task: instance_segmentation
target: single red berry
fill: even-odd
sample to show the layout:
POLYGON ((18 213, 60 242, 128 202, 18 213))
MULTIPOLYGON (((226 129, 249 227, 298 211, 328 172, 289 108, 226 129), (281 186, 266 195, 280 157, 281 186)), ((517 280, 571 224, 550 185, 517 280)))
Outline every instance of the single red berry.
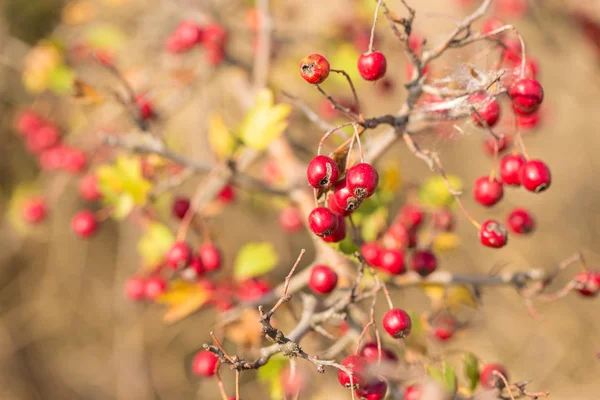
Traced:
POLYGON ((498 364, 488 364, 483 366, 480 373, 480 382, 483 388, 488 389, 492 389, 498 387, 503 387, 504 384, 501 378, 497 376, 494 372, 497 372, 501 374, 508 380, 508 377, 506 371, 502 365, 498 364))
POLYGON ((453 230, 455 222, 454 215, 448 208, 442 208, 435 211, 432 215, 433 224, 434 228, 443 231, 449 232, 453 230))
POLYGON ((339 170, 334 160, 329 157, 322 155, 318 155, 311 160, 307 169, 307 178, 309 183, 313 188, 320 189, 326 189, 332 187, 337 182, 339 175, 339 170))
POLYGON ((125 284, 125 294, 127 298, 133 301, 142 300, 145 296, 146 290, 145 285, 146 287, 146 280, 142 277, 136 276, 132 276, 134 277, 129 278, 125 284))
POLYGON ((163 277, 155 276, 148 279, 145 284, 145 297, 151 300, 155 300, 162 294, 166 291, 167 283, 163 277))
POLYGON ((520 172, 522 167, 526 162, 526 160, 523 155, 519 154, 510 154, 503 157, 500 162, 500 176, 504 184, 515 186, 520 186, 521 182, 520 172))
POLYGON ((496 204, 502 199, 503 195, 503 185, 495 176, 491 181, 489 176, 484 176, 476 179, 473 189, 473 195, 476 201, 482 205, 488 207, 492 206, 496 204))
POLYGON ((495 98, 489 96, 484 92, 479 92, 469 96, 469 101, 477 112, 473 111, 472 113, 472 117, 476 125, 482 127, 486 126, 491 127, 495 126, 499 119, 501 110, 499 104, 495 98))
POLYGON ((392 275, 397 275, 404 274, 406 270, 404 259, 404 254, 401 250, 397 249, 386 249, 381 251, 380 258, 380 264, 379 269, 380 269, 392 275))
POLYGON ((523 18, 526 14, 528 10, 529 4, 528 0, 500 0, 495 2, 494 6, 494 11, 499 14, 505 15, 509 17, 516 18, 523 18))
POLYGON ((543 162, 539 160, 530 160, 523 165, 520 171, 520 176, 521 182, 524 188, 530 191, 538 193, 544 191, 550 187, 551 183, 551 174, 547 165, 543 162))
POLYGON ((415 228, 408 228, 403 224, 398 222, 394 222, 388 229, 385 236, 392 239, 396 247, 405 248, 414 248, 417 243, 417 233, 415 228))
POLYGON ((522 57, 522 48, 520 40, 516 37, 508 37, 503 40, 504 46, 502 55, 504 60, 514 62, 520 62, 522 57))
MULTIPOLYGON (((502 28, 506 24, 502 21, 494 18, 492 18, 485 20, 482 26, 481 31, 483 34, 488 34, 498 29, 502 28)), ((494 37, 499 37, 503 35, 501 34, 494 37)))
POLYGON ((27 136, 41 127, 45 124, 44 119, 35 112, 31 110, 21 110, 17 116, 15 122, 15 128, 17 132, 25 136, 27 136))
POLYGON ((386 381, 380 378, 375 378, 375 380, 366 384, 362 387, 356 390, 356 392, 358 399, 363 400, 379 400, 384 399, 387 392, 387 385, 386 381))
POLYGON ((349 190, 359 199, 368 198, 374 194, 379 182, 379 176, 377 171, 374 167, 367 163, 359 163, 348 169, 346 176, 346 184, 349 190))
POLYGON ((420 206, 413 204, 405 204, 400 210, 398 214, 397 220, 408 229, 415 229, 419 227, 423 223, 425 216, 424 212, 420 206))
POLYGON ((541 111, 539 109, 538 111, 527 115, 516 114, 516 118, 518 127, 523 130, 532 130, 538 127, 542 119, 541 111))
POLYGON ((202 39, 202 43, 208 50, 217 49, 223 50, 227 42, 228 38, 228 33, 226 29, 221 25, 217 23, 212 23, 205 26, 203 30, 202 39))
POLYGON ((98 225, 95 215, 92 211, 85 210, 78 213, 72 218, 71 223, 72 230, 79 236, 83 238, 88 238, 94 235, 97 229, 98 225))
POLYGON ((302 217, 297 207, 292 206, 288 206, 280 211, 278 221, 283 230, 290 233, 295 233, 302 229, 302 217))
POLYGON ((235 200, 235 191, 232 185, 227 185, 218 193, 217 198, 224 204, 228 204, 235 200))
POLYGON ((420 55, 421 52, 423 48, 423 44, 425 43, 425 40, 424 36, 419 33, 412 31, 408 39, 408 43, 409 47, 415 54, 420 55))
MULTIPOLYGON (((378 346, 376 342, 369 342, 364 345, 361 349, 359 353, 364 359, 370 363, 374 363, 379 361, 379 353, 378 346)), ((397 357, 392 350, 381 347, 381 360, 394 363, 398 361, 397 357)))
POLYGON ((196 255, 197 256, 193 256, 188 266, 180 272, 181 276, 186 280, 191 281, 195 281, 206 273, 205 269, 200 258, 196 255))
POLYGON ((326 58, 319 54, 315 53, 305 57, 301 60, 300 67, 300 72, 303 79, 307 82, 313 84, 319 84, 323 82, 329 75, 330 71, 330 67, 329 63, 326 58))
POLYGON ((498 147, 498 154, 500 154, 508 149, 512 141, 511 137, 505 135, 496 140, 496 138, 490 135, 483 141, 483 147, 486 153, 490 155, 494 155, 496 142, 498 147))
POLYGON ((432 323, 432 330, 434 337, 441 341, 446 341, 452 338, 456 330, 456 320, 451 316, 442 316, 435 319, 432 323))
POLYGON ((50 148, 56 144, 60 141, 60 133, 58 129, 55 125, 51 124, 45 124, 36 130, 31 132, 26 138, 26 146, 29 152, 36 154, 40 154, 45 150, 50 148))
POLYGON ((327 294, 333 291, 337 285, 338 277, 337 273, 332 269, 325 265, 317 265, 312 268, 308 284, 311 289, 316 292, 323 294, 327 294))
POLYGON ((27 200, 23 205, 22 214, 24 219, 29 223, 33 224, 37 224, 43 221, 46 217, 47 213, 46 204, 44 200, 40 198, 33 198, 27 200))
POLYGON ((260 299, 265 295, 271 291, 271 287, 267 281, 256 279, 249 279, 240 283, 237 292, 238 297, 243 301, 247 302, 251 302, 256 301, 260 299))
POLYGON ((413 384, 409 386, 405 389, 404 396, 404 400, 421 400, 423 390, 421 385, 419 384, 413 384))
POLYGON ((203 31, 201 27, 193 21, 186 20, 179 23, 172 35, 177 38, 177 40, 182 48, 186 50, 201 42, 202 40, 203 31))
POLYGON ((509 227, 514 233, 521 234, 525 234, 529 233, 533 231, 535 225, 535 221, 530 212, 525 209, 521 208, 514 208, 509 215, 507 221, 509 227))
POLYGON ((362 200, 355 195, 346 184, 346 180, 345 178, 336 183, 333 194, 330 198, 333 198, 334 207, 331 208, 334 210, 343 210, 337 213, 344 215, 348 215, 357 210, 361 204, 362 200))
POLYGON ((40 165, 41 169, 48 171, 53 171, 59 169, 65 168, 67 164, 67 155, 68 151, 67 147, 60 143, 59 143, 43 150, 39 156, 38 160, 40 165))
POLYGON ((324 207, 318 207, 313 209, 308 218, 309 227, 313 233, 317 235, 322 237, 331 235, 336 229, 338 225, 338 217, 333 212, 328 209, 324 207))
POLYGON ((358 60, 358 70, 360 74, 365 80, 369 81, 373 81, 377 80, 381 78, 385 75, 387 67, 387 62, 385 56, 380 52, 377 51, 369 53, 365 53, 360 56, 358 60))
POLYGON ((172 208, 172 215, 179 219, 183 219, 188 211, 190 207, 190 202, 189 198, 183 197, 178 197, 173 201, 172 208))
POLYGON ((333 233, 327 236, 324 236, 323 238, 324 242, 335 243, 342 241, 346 236, 346 225, 345 220, 343 215, 337 214, 337 226, 333 233))
POLYGON ((383 317, 382 324, 387 333, 394 338, 403 338, 409 335, 411 331, 412 327, 412 322, 410 317, 408 313, 401 309, 393 308, 386 312, 383 317))
POLYGON ((84 170, 87 165, 88 160, 86 153, 79 149, 66 147, 65 152, 65 157, 64 166, 65 170, 73 174, 78 173, 84 170))
POLYGON ((171 268, 176 269, 182 269, 188 266, 190 262, 192 257, 192 253, 190 248, 188 244, 182 241, 179 241, 174 243, 168 251, 166 255, 166 262, 171 268))
POLYGON ((530 78, 522 78, 515 81, 511 86, 509 90, 509 93, 512 99, 514 109, 516 113, 527 115, 536 111, 542 103, 544 95, 542 86, 536 79, 530 78))
POLYGON ((92 173, 90 173, 83 176, 79 181, 79 192, 81 196, 84 200, 91 201, 97 201, 101 199, 102 195, 101 191, 100 191, 98 179, 96 175, 92 173))
POLYGON ((202 350, 195 355, 192 364, 192 371, 196 376, 210 377, 215 374, 219 359, 215 354, 207 350, 202 350))
POLYGON ((494 220, 486 220, 481 226, 479 232, 480 242, 487 247, 498 248, 504 247, 507 243, 508 239, 508 234, 504 226, 498 222, 494 220))
MULTIPOLYGON (((337 202, 333 192, 328 197, 327 201, 328 205, 328 208, 333 212, 340 215, 345 216, 351 215, 354 210, 348 211, 340 207, 337 203, 337 202)), ((352 197, 347 189, 342 192, 338 195, 341 197, 341 195, 347 195, 350 197, 352 197)))
POLYGON ((437 267, 437 261, 436 257, 432 251, 426 250, 418 250, 413 253, 410 262, 410 266, 412 270, 416 272, 423 277, 427 276, 435 271, 437 267))
POLYGON ((357 355, 349 355, 342 361, 341 365, 345 367, 352 372, 352 380, 349 374, 341 370, 338 370, 338 380, 341 385, 349 389, 353 384, 355 388, 360 387, 368 382, 364 382, 364 373, 367 367, 367 363, 365 359, 357 355))
POLYGON ((214 66, 218 66, 225 60, 226 54, 223 48, 207 48, 205 54, 205 59, 208 65, 214 66))
POLYGON ((210 243, 208 243, 201 246, 198 251, 198 255, 206 271, 215 271, 220 269, 222 262, 222 258, 220 250, 214 245, 210 243))
POLYGON ((374 242, 369 242, 371 243, 366 243, 361 246, 360 250, 364 258, 367 262, 369 264, 377 267, 381 265, 381 261, 380 257, 381 257, 382 250, 379 244, 374 242))
POLYGON ((587 270, 577 274, 575 277, 575 288, 582 296, 589 297, 593 297, 597 295, 600 290, 600 271, 594 270, 587 270))
POLYGON ((135 99, 135 103, 139 110, 139 115, 142 120, 148 120, 154 117, 155 115, 152 104, 144 95, 137 95, 135 99))

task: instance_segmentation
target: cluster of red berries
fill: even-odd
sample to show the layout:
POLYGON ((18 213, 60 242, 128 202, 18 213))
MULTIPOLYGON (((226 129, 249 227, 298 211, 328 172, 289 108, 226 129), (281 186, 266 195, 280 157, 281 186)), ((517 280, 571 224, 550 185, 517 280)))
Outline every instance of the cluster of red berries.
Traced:
POLYGON ((33 155, 37 157, 39 164, 42 169, 47 171, 62 170, 74 174, 79 173, 84 170, 88 162, 88 157, 82 150, 68 145, 62 142, 61 137, 60 130, 57 125, 41 116, 37 113, 31 110, 22 110, 18 115, 15 122, 15 130, 22 135, 25 141, 26 149, 33 155))
POLYGON ((322 155, 318 155, 312 159, 307 168, 307 175, 308 183, 317 190, 328 191, 328 207, 317 206, 310 214, 308 218, 308 225, 311 231, 327 242, 338 242, 344 239, 346 235, 346 226, 344 217, 349 215, 358 209, 363 200, 374 194, 379 182, 379 176, 376 169, 368 163, 359 163, 348 169, 345 177, 340 179, 340 170, 332 158, 322 155))
POLYGON ((179 24, 167 39, 165 44, 165 48, 168 52, 177 54, 189 51, 196 45, 202 45, 206 51, 206 58, 209 64, 214 65, 219 65, 225 58, 225 48, 228 38, 228 32, 223 26, 217 23, 212 23, 202 26, 193 21, 186 20, 179 23, 179 24))
MULTIPOLYGON (((328 61, 324 56, 315 53, 307 56, 301 60, 300 67, 300 72, 303 79, 307 82, 313 84, 319 84, 325 81, 330 74, 331 68, 328 61)), ((383 53, 376 51, 369 51, 360 56, 357 63, 358 70, 363 79, 370 81, 375 81, 384 77, 387 69, 387 62, 383 53)))

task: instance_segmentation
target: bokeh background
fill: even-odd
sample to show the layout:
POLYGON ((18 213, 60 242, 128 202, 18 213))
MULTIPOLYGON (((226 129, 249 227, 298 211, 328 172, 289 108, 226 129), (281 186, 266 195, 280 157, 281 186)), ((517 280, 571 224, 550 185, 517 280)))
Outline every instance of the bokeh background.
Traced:
MULTIPOLYGON (((133 304, 123 297, 123 283, 140 265, 134 250, 140 233, 135 224, 105 223, 93 241, 78 240, 70 231, 69 218, 83 205, 76 195, 76 180, 40 174, 35 162, 27 153, 11 126, 15 110, 34 101, 21 85, 22 62, 29 46, 51 33, 73 41, 83 34, 86 24, 64 24, 65 0, 3 0, 0 21, 0 206, 4 215, 0 216, 0 399, 218 399, 215 382, 195 379, 189 372, 190 357, 208 340, 215 313, 208 309, 172 326, 162 323, 162 306, 133 304), (51 194, 54 201, 48 221, 25 234, 14 227, 9 214, 12 193, 21 182, 34 182, 51 194)), ((458 226, 462 246, 441 256, 442 268, 457 272, 484 273, 501 266, 506 269, 550 268, 579 249, 592 266, 600 264, 600 192, 598 186, 600 139, 596 132, 600 123, 600 53, 572 15, 583 8, 590 19, 600 21, 599 1, 529 1, 533 9, 524 18, 504 17, 521 30, 531 54, 539 60, 541 81, 546 94, 541 127, 525 137, 529 152, 549 163, 553 174, 552 189, 540 195, 511 190, 494 210, 482 210, 467 195, 465 201, 478 219, 488 216, 503 218, 513 206, 524 205, 534 212, 540 228, 530 237, 513 239, 508 247, 494 252, 479 245, 475 230, 460 216, 458 226)), ((470 327, 448 344, 434 346, 437 353, 458 362, 457 350, 470 349, 484 360, 503 362, 514 379, 532 380, 532 389, 550 391, 553 399, 594 400, 600 391, 600 302, 570 295, 558 302, 539 305, 540 319, 532 318, 512 288, 495 288, 484 291, 480 308, 469 315, 470 327)), ((164 79, 169 62, 161 54, 163 41, 180 19, 201 17, 210 11, 231 30, 231 52, 242 62, 251 62, 252 49, 243 17, 251 2, 223 0, 206 1, 176 0, 90 0, 89 24, 109 23, 119 28, 125 38, 117 59, 137 87, 151 89, 160 107, 170 110, 165 128, 189 155, 199 160, 210 160, 205 128, 208 114, 217 110, 232 122, 241 115, 235 104, 235 77, 241 73, 237 67, 226 67, 220 74, 202 76, 192 85, 173 89, 164 79)), ((317 109, 320 99, 296 74, 296 61, 309 52, 334 52, 333 23, 353 16, 354 1, 279 1, 272 1, 280 50, 271 76, 273 88, 289 90, 317 109)), ((291 265, 301 247, 312 247, 308 235, 282 235, 275 208, 252 206, 252 197, 242 192, 226 212, 209 219, 209 226, 230 262, 241 245, 252 240, 272 240, 281 256, 281 265, 291 265)), ((447 171, 462 178, 466 186, 489 169, 492 160, 481 150, 481 135, 467 123, 463 134, 431 143, 441 154, 447 171)), ((393 94, 381 95, 378 85, 360 84, 359 91, 367 116, 395 112, 403 102, 404 58, 384 20, 376 26, 381 48, 388 56, 388 75, 397 86, 393 94)), ((451 0, 413 0, 418 12, 416 28, 433 43, 453 26, 453 20, 474 7, 451 0)), ((399 144, 388 151, 385 158, 400 164, 404 183, 419 182, 432 173, 399 144)), ((345 398, 331 371, 314 379, 308 399, 345 398)), ((291 125, 290 137, 312 150, 320 135, 318 129, 305 120, 291 125)), ((429 307, 429 299, 417 289, 394 292, 395 302, 419 312, 429 307)), ((253 399, 268 398, 252 372, 241 375, 243 392, 253 399)), ((86 110, 88 126, 111 117, 117 130, 124 123, 108 105, 102 112, 86 110)), ((68 124, 70 104, 42 96, 58 121, 68 124)), ((463 53, 453 53, 439 62, 452 74, 465 59, 463 53)), ((101 86, 114 84, 107 76, 89 70, 82 72, 101 86)), ((200 180, 192 178, 176 192, 191 194, 200 180)), ((288 272, 286 268, 269 276, 274 283, 288 272)), ((230 392, 232 373, 223 372, 230 392)), ((391 7, 400 11, 400 1, 388 1, 391 7)))

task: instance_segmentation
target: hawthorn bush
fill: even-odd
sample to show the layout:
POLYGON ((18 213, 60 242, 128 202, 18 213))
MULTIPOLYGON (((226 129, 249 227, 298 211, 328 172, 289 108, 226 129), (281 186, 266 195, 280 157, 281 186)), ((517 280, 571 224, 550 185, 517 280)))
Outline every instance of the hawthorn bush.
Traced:
MULTIPOLYGON (((596 297, 600 289, 600 271, 587 263, 577 247, 544 267, 492 266, 492 254, 523 240, 534 249, 539 229, 553 222, 537 217, 536 206, 569 189, 552 180, 554 167, 542 150, 525 147, 549 117, 542 64, 532 56, 537 50, 511 21, 535 18, 537 3, 523 0, 431 1, 444 10, 436 15, 422 11, 420 1, 353 1, 337 19, 312 21, 304 3, 257 0, 255 4, 169 4, 115 3, 103 8, 96 2, 81 0, 66 3, 56 31, 30 46, 10 36, 5 54, 23 62, 5 62, 16 69, 31 100, 17 105, 11 127, 19 145, 40 171, 35 180, 13 186, 7 214, 13 231, 25 237, 43 231, 49 217, 60 211, 67 194, 79 194, 81 207, 65 223, 81 241, 92 241, 116 225, 133 227, 136 246, 122 246, 135 263, 117 282, 119 295, 138 305, 130 315, 158 309, 169 326, 196 319, 201 325, 192 351, 178 361, 199 388, 197 398, 319 398, 320 387, 339 386, 336 396, 357 399, 536 399, 548 397, 550 382, 530 383, 531 373, 479 353, 477 346, 446 347, 476 326, 483 295, 501 286, 514 288, 532 318, 539 317, 538 304, 563 301, 566 296, 596 297), (459 151, 463 170, 477 170, 466 179, 445 168, 440 142, 460 146, 475 136, 487 167, 473 161, 472 146, 459 151), (488 273, 474 272, 451 262, 451 253, 470 249, 488 273), (417 181, 405 182, 398 158, 413 157, 412 168, 427 167, 417 181), (451 17, 448 27, 428 35, 426 24, 451 17), (405 292, 428 296, 427 307, 410 303, 405 292), (288 234, 288 257, 277 244, 288 234), (244 243, 231 249, 230 236, 241 237, 244 243), (239 212, 258 216, 251 227, 239 212), (266 229, 266 219, 277 221, 278 230, 266 229), (191 116, 183 122, 177 118, 185 108, 191 116), (313 29, 319 22, 331 25, 321 32, 313 29), (238 212, 225 223, 222 216, 238 212)), ((594 45, 600 31, 587 10, 571 14, 594 45)), ((144 384, 133 379, 118 388, 120 398, 145 398, 129 386, 144 384)), ((500 329, 518 329, 508 309, 500 329)), ((115 356, 118 372, 131 365, 115 356)), ((597 303, 581 300, 576 307, 593 307, 597 303)), ((153 313, 153 326, 162 321, 153 313)))

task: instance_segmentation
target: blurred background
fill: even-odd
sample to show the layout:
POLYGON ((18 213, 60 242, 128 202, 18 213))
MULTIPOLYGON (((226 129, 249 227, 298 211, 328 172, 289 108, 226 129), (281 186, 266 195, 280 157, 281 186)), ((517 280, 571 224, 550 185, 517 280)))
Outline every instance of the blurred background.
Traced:
MULTIPOLYGON (((17 110, 33 104, 70 132, 69 140, 91 150, 97 143, 96 131, 132 129, 118 104, 74 104, 59 94, 41 91, 22 75, 31 63, 31 47, 52 36, 68 49, 68 61, 87 82, 101 89, 117 85, 115 78, 92 62, 82 62, 71 46, 105 49, 137 90, 144 91, 155 103, 162 121, 160 126, 176 149, 200 161, 211 161, 206 129, 208 116, 217 111, 232 125, 241 119, 235 83, 252 62, 252 30, 247 17, 253 1, 147 0, 3 0, 0 21, 0 311, 0 399, 219 399, 215 381, 195 379, 190 372, 191 357, 209 338, 215 318, 215 310, 206 309, 170 326, 162 322, 162 305, 132 303, 123 296, 123 283, 140 268, 136 248, 141 232, 137 224, 105 221, 96 237, 87 241, 76 238, 70 230, 70 217, 84 205, 77 195, 77 179, 41 171, 12 127, 17 110), (203 58, 196 53, 179 60, 164 54, 163 42, 181 19, 216 19, 230 30, 230 59, 218 70, 198 67, 203 58), (50 200, 48 220, 32 229, 15 223, 14 197, 24 189, 44 191, 50 200)), ((549 270, 579 249, 592 267, 600 263, 600 190, 598 186, 600 112, 600 1, 496 1, 496 15, 517 26, 526 40, 528 53, 535 57, 546 96, 539 126, 524 136, 530 154, 547 162, 553 173, 552 189, 540 195, 509 189, 503 201, 492 210, 485 210, 469 198, 470 182, 489 171, 493 159, 482 150, 482 135, 467 122, 459 135, 455 129, 426 142, 440 152, 446 171, 463 179, 467 194, 464 200, 476 218, 493 217, 501 219, 515 206, 525 206, 533 211, 539 227, 533 236, 511 239, 509 246, 495 252, 479 245, 476 232, 461 215, 458 219, 459 248, 441 254, 441 268, 455 272, 484 273, 500 266, 507 270, 539 268, 549 270)), ((469 312, 469 327, 446 344, 433 343, 433 351, 453 362, 464 348, 485 360, 503 362, 514 380, 532 380, 531 389, 549 391, 552 399, 595 400, 600 392, 600 302, 571 294, 558 302, 537 305, 541 318, 532 318, 513 289, 500 287, 484 290, 481 307, 469 312)), ((275 57, 269 79, 276 94, 285 89, 318 111, 322 99, 297 74, 298 59, 317 51, 335 60, 332 65, 353 65, 360 44, 344 44, 341 26, 356 24, 369 29, 375 2, 272 0, 272 11, 275 22, 275 57)), ((282 266, 291 265, 301 248, 313 248, 308 234, 283 235, 277 220, 277 209, 241 190, 232 204, 207 220, 214 239, 223 249, 226 268, 244 242, 267 239, 275 244, 282 266)), ((397 112, 404 99, 405 59, 384 18, 377 25, 376 47, 388 56, 388 82, 357 85, 366 116, 397 112)), ((454 26, 454 21, 477 7, 478 0, 421 0, 410 2, 417 8, 416 30, 434 44, 454 26)), ((399 143, 389 150, 381 163, 398 163, 405 187, 432 175, 426 166, 399 143)), ((314 150, 322 133, 296 111, 288 135, 299 148, 314 150)), ((347 395, 330 372, 316 377, 306 399, 342 398, 347 395)), ((418 289, 394 291, 394 301, 415 312, 427 310, 431 301, 418 289)), ((439 61, 439 74, 459 74, 460 64, 472 60, 484 44, 466 52, 452 52, 439 61)), ((242 391, 252 399, 268 398, 268 392, 250 371, 242 375, 242 391)), ((194 176, 174 192, 190 196, 201 180, 194 176)), ((268 275, 272 283, 280 282, 289 269, 283 268, 268 275)), ((224 368, 223 375, 231 394, 233 373, 224 368)), ((332 93, 348 96, 347 87, 331 85, 332 93)), ((401 13, 401 1, 389 0, 389 7, 401 13)), ((567 274, 552 287, 558 290, 572 275, 567 274)), ((397 210, 405 199, 402 191, 392 207, 397 210)), ((503 122, 507 131, 513 126, 510 119, 503 122)), ((311 155, 298 151, 305 161, 311 155)))

